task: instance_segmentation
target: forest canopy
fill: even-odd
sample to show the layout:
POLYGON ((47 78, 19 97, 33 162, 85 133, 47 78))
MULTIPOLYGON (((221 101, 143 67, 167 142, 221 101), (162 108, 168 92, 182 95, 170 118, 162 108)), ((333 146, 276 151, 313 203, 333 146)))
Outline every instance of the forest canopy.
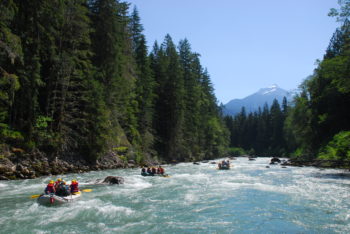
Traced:
POLYGON ((169 34, 160 45, 155 41, 152 51, 148 51, 141 21, 137 9, 131 9, 128 3, 116 0, 35 0, 31 1, 5 0, 0 2, 0 141, 2 148, 11 147, 21 148, 26 152, 37 150, 46 153, 49 157, 67 155, 93 161, 108 153, 124 148, 131 152, 129 156, 140 163, 146 158, 157 157, 166 161, 195 160, 217 157, 223 154, 228 142, 228 133, 223 122, 208 72, 200 63, 200 55, 192 51, 189 41, 183 39, 176 46, 169 34))

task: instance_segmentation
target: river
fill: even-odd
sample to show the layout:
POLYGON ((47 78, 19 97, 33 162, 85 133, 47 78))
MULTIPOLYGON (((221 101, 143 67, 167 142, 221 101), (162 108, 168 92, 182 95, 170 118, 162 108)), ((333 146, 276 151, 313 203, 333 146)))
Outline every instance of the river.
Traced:
POLYGON ((350 233, 350 174, 337 169, 321 169, 310 167, 291 167, 283 168, 277 164, 267 168, 270 158, 259 158, 255 161, 250 161, 246 158, 239 158, 232 160, 234 167, 230 170, 217 170, 215 164, 203 163, 196 165, 189 163, 182 163, 175 165, 165 165, 166 172, 172 177, 141 177, 138 169, 126 169, 97 171, 81 174, 70 174, 61 176, 66 180, 77 179, 80 183, 81 188, 89 188, 93 191, 83 193, 80 199, 72 203, 51 207, 39 205, 30 195, 40 194, 51 177, 44 177, 32 180, 0 181, 0 233, 350 233), (88 185, 91 181, 108 175, 123 176, 126 184, 109 186, 96 186, 88 185))

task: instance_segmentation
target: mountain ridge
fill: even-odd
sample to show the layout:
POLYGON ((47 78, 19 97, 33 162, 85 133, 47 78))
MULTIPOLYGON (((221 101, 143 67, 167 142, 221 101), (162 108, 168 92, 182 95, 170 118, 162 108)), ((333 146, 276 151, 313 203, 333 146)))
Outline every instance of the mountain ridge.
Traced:
POLYGON ((244 98, 240 99, 233 99, 224 105, 223 111, 224 115, 235 115, 241 111, 242 107, 245 107, 246 113, 258 111, 259 107, 263 107, 266 102, 270 107, 274 99, 277 99, 280 104, 282 103, 283 97, 286 97, 289 103, 292 99, 295 92, 294 90, 288 91, 281 88, 278 85, 274 84, 268 87, 259 89, 258 91, 244 98))

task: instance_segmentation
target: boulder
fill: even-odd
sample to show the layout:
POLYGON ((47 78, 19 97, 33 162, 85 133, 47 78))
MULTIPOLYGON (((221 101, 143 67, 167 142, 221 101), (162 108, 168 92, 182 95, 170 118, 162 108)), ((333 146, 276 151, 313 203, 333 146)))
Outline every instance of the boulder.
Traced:
POLYGON ((275 157, 273 157, 270 162, 270 164, 280 163, 281 161, 279 158, 275 157))
POLYGON ((124 178, 117 176, 107 176, 103 181, 102 183, 113 184, 124 184, 124 178))
POLYGON ((0 176, 0 180, 10 180, 8 178, 4 176, 0 176))

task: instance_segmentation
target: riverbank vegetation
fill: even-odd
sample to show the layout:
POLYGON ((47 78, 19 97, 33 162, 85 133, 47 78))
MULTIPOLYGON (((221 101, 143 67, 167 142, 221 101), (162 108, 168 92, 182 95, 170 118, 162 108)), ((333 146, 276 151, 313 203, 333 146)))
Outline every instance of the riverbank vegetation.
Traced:
POLYGON ((290 156, 299 160, 309 161, 316 160, 336 160, 348 165, 350 160, 350 89, 350 22, 348 18, 350 14, 350 1, 342 1, 340 10, 331 9, 330 16, 337 16, 341 25, 333 35, 322 61, 317 61, 318 65, 313 74, 306 79, 300 86, 300 92, 290 104, 284 99, 282 106, 275 100, 271 107, 265 106, 257 112, 247 114, 243 108, 241 113, 233 117, 225 117, 226 124, 231 133, 230 145, 254 152, 258 155, 265 155, 290 156))
POLYGON ((199 54, 192 51, 189 41, 182 39, 177 46, 168 34, 160 45, 155 41, 152 51, 148 51, 142 25, 137 9, 131 10, 128 3, 116 0, 35 0, 31 1, 5 0, 0 2, 0 141, 3 159, 15 154, 25 157, 39 151, 49 158, 62 158, 67 157, 85 160, 92 163, 106 155, 122 156, 122 161, 135 160, 138 164, 153 157, 162 161, 188 161, 213 158, 223 154, 228 142, 228 132, 224 125, 210 79, 209 73, 202 67, 199 54))

